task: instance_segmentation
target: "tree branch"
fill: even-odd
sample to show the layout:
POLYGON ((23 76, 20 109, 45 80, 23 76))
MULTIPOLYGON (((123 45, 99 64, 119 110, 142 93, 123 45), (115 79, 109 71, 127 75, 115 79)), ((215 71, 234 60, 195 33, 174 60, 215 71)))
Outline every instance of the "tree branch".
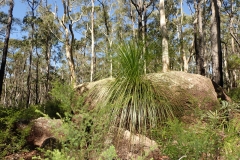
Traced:
POLYGON ((233 33, 231 31, 230 33, 231 35, 234 39, 240 48, 240 43, 233 33))

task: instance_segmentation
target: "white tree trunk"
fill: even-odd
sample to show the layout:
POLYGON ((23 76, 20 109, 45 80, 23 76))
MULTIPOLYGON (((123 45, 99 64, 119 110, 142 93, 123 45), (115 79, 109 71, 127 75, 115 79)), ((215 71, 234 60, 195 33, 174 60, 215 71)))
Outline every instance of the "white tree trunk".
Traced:
POLYGON ((132 7, 132 5, 130 2, 129 6, 130 4, 130 10, 131 20, 133 33, 133 37, 136 38, 135 28, 134 25, 135 27, 135 23, 134 19, 135 19, 132 7))
POLYGON ((68 41, 68 39, 65 44, 65 48, 66 54, 67 59, 70 71, 70 78, 71 82, 75 87, 76 83, 76 79, 75 70, 75 65, 73 60, 73 56, 71 52, 71 47, 68 41))
POLYGON ((92 39, 91 52, 92 52, 91 55, 91 65, 90 78, 90 82, 94 81, 93 80, 93 79, 95 68, 96 59, 95 54, 95 47, 94 42, 95 44, 94 35, 94 0, 91 0, 92 5, 91 20, 91 41, 92 39))
POLYGON ((169 59, 168 46, 167 31, 166 26, 165 11, 164 0, 160 0, 159 4, 160 12, 160 27, 162 34, 162 59, 163 67, 162 71, 165 72, 167 72, 169 69, 169 59))

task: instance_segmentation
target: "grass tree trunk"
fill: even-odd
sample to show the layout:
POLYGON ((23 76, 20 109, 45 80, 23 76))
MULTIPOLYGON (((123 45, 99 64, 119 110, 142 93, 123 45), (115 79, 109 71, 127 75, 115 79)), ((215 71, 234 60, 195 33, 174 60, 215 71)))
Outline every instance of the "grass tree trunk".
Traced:
POLYGON ((221 48, 220 31, 220 17, 219 8, 220 2, 217 0, 212 0, 211 3, 212 16, 211 19, 211 43, 212 61, 212 67, 213 81, 215 81, 218 85, 223 86, 223 80, 222 61, 222 52, 221 48))
POLYGON ((8 19, 6 30, 6 37, 5 37, 3 50, 2 59, 0 74, 0 98, 1 100, 2 91, 3 81, 5 73, 5 69, 7 56, 8 50, 8 45, 10 37, 12 22, 13 16, 12 12, 13 13, 14 4, 14 0, 10 0, 9 2, 8 19))
POLYGON ((165 11, 164 0, 160 0, 159 4, 160 12, 160 27, 162 34, 162 60, 163 66, 162 70, 163 72, 167 72, 169 69, 169 59, 168 46, 168 42, 167 33, 166 24, 165 11))

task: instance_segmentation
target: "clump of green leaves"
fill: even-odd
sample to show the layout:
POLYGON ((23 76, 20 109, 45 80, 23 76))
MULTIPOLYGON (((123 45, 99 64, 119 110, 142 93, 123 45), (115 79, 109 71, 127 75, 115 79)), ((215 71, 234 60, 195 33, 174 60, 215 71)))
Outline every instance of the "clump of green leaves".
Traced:
POLYGON ((26 136, 28 136, 30 129, 30 128, 26 126, 31 120, 40 117, 40 114, 35 114, 36 107, 33 106, 27 109, 17 108, 0 108, 0 159, 7 155, 15 153, 23 149, 24 145, 26 150, 27 149, 26 144, 26 136))
POLYGON ((221 118, 220 120, 222 128, 223 128, 221 134, 223 140, 222 144, 222 148, 221 152, 223 159, 239 159, 240 155, 240 144, 239 146, 240 138, 240 125, 239 121, 240 109, 239 104, 235 103, 229 103, 225 101, 222 101, 222 107, 219 113, 221 115, 217 117, 225 117, 225 119, 221 118))
MULTIPOLYGON (((67 116, 67 114, 71 113, 72 109, 74 93, 74 90, 72 85, 69 85, 63 82, 57 81, 56 81, 52 83, 53 87, 50 93, 52 97, 55 104, 58 103, 58 107, 59 113, 61 116, 67 116)), ((52 108, 55 109, 57 108, 52 108)), ((48 107, 47 105, 46 107, 48 107)))
POLYGON ((79 116, 80 120, 81 119, 80 123, 74 123, 69 119, 66 117, 62 119, 63 123, 60 127, 55 130, 56 134, 61 145, 57 148, 54 149, 56 150, 46 150, 44 155, 44 159, 63 159, 65 158, 70 160, 79 159, 87 159, 94 158, 98 157, 104 148, 104 142, 106 137, 105 137, 108 131, 107 124, 107 117, 102 116, 98 114, 93 113, 89 113, 82 111, 78 111, 82 113, 79 116), (58 137, 60 132, 64 136, 60 137, 58 137))
POLYGON ((45 103, 41 109, 41 111, 49 116, 49 117, 54 118, 67 117, 71 117, 71 112, 75 112, 82 104, 83 98, 77 95, 72 85, 67 84, 66 82, 56 81, 52 83, 53 89, 50 91, 51 99, 45 103))
POLYGON ((234 100, 235 102, 239 102, 240 100, 240 88, 238 87, 233 89, 232 89, 229 94, 233 101, 234 100))
POLYGON ((112 144, 109 148, 102 152, 100 156, 100 160, 110 160, 117 159, 118 155, 117 154, 114 146, 112 144))
POLYGON ((202 115, 202 119, 199 120, 198 123, 191 124, 187 124, 183 123, 176 119, 170 120, 164 125, 160 128, 152 130, 152 137, 157 140, 161 147, 163 154, 167 155, 172 159, 180 159, 181 157, 185 157, 185 159, 238 159, 240 156, 240 148, 239 143, 240 137, 239 133, 240 129, 238 114, 239 116, 240 114, 239 108, 237 104, 231 104, 222 100, 222 107, 215 111, 210 111, 202 115))
POLYGON ((53 102, 49 104, 45 105, 45 114, 51 117, 51 116, 61 118, 63 123, 60 127, 55 129, 56 136, 61 144, 54 150, 45 149, 44 159, 85 159, 94 158, 98 156, 101 152, 104 147, 104 138, 108 131, 108 127, 109 119, 105 112, 97 112, 94 110, 89 110, 87 106, 82 106, 83 98, 80 96, 78 96, 74 88, 70 85, 58 82, 55 82, 53 86, 54 86, 51 92, 53 102), (78 122, 73 122, 72 118, 74 118, 78 122), (69 114, 73 110, 75 114, 69 114), (59 137, 59 133, 65 136, 59 137), (51 108, 54 104, 56 106, 51 108), (54 102, 58 102, 57 104, 54 102))
POLYGON ((224 140, 223 143, 223 147, 221 152, 223 159, 230 159, 228 160, 235 159, 239 159, 240 155, 240 144, 239 146, 240 138, 240 129, 239 118, 236 117, 232 119, 229 122, 228 128, 226 128, 223 136, 224 140))
MULTIPOLYGON (((48 150, 47 152, 46 150, 45 156, 50 158, 45 158, 45 160, 76 160, 75 158, 71 157, 70 156, 63 153, 59 150, 58 149, 54 149, 53 151, 48 150)), ((39 157, 36 157, 36 159, 39 159, 39 157)))

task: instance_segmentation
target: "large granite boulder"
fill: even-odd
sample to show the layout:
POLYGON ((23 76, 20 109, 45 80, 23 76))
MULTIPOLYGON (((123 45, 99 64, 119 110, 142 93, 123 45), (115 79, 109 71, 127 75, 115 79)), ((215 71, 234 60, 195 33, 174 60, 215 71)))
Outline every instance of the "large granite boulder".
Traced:
MULTIPOLYGON (((213 110, 217 109, 220 105, 218 97, 219 98, 230 101, 230 98, 225 94, 221 87, 218 86, 214 83, 208 78, 197 74, 192 74, 184 72, 176 71, 170 71, 172 72, 160 73, 154 73, 148 74, 144 77, 151 83, 155 91, 159 93, 166 99, 170 102, 168 103, 180 109, 183 113, 179 114, 181 119, 187 122, 193 121, 193 117, 195 117, 195 113, 204 111, 213 110)), ((105 90, 109 88, 108 83, 114 82, 115 78, 109 78, 94 82, 82 84, 76 87, 76 89, 80 95, 85 93, 90 90, 94 92, 99 96, 104 98, 103 94, 105 90)), ((98 104, 91 96, 87 97, 84 103, 88 103, 89 109, 93 108, 98 104)))
POLYGON ((161 160, 167 160, 170 158, 168 157, 163 155, 160 150, 158 144, 153 140, 143 135, 139 134, 134 134, 127 130, 120 130, 117 134, 111 135, 108 136, 106 141, 115 147, 116 151, 117 154, 119 159, 129 160, 136 159, 143 159, 150 160, 148 159, 161 160))
POLYGON ((40 117, 40 118, 33 120, 31 124, 30 123, 31 129, 29 135, 27 138, 27 143, 37 147, 43 147, 49 143, 51 141, 55 141, 60 139, 64 137, 64 134, 60 132, 57 132, 57 129, 63 124, 61 120, 59 119, 52 119, 45 117, 40 117))

